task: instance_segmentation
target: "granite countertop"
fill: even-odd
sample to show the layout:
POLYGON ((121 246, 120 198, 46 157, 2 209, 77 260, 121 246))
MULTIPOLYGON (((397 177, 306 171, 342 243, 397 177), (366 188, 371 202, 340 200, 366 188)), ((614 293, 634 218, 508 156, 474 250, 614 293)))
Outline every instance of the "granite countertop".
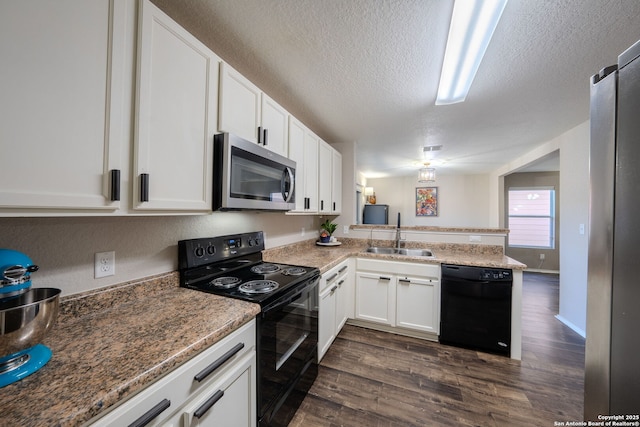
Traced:
MULTIPOLYGON (((263 251, 263 257, 266 261, 316 267, 323 273, 327 271, 346 259, 353 257, 367 258, 403 262, 416 262, 432 264, 454 264, 486 267, 507 268, 517 270, 524 270, 527 266, 503 254, 503 250, 501 246, 471 244, 455 244, 412 242, 406 242, 406 248, 427 248, 432 250, 434 257, 430 258, 401 255, 376 254, 365 252, 370 243, 365 239, 342 238, 340 246, 317 246, 313 240, 309 240, 294 244, 270 249, 263 251)), ((374 240, 371 245, 381 247, 393 247, 393 241, 381 240, 374 240)))
POLYGON ((57 323, 42 342, 52 350, 53 356, 46 366, 22 380, 0 389, 0 426, 79 426, 120 401, 133 395, 253 319, 260 311, 259 305, 182 288, 178 284, 178 272, 173 272, 142 281, 128 283, 68 297, 62 299, 57 323))

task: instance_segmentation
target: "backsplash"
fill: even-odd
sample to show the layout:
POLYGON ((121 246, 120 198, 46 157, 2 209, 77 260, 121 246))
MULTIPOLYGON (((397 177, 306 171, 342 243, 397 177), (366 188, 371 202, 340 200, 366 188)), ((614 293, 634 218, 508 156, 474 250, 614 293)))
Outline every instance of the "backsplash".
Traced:
POLYGON ((33 287, 54 287, 62 290, 62 296, 71 295, 169 272, 177 270, 177 240, 264 230, 266 247, 274 247, 318 237, 319 218, 315 216, 289 216, 279 212, 216 212, 211 214, 198 216, 156 216, 33 218, 4 218, 0 223, 0 247, 13 249, 27 254, 40 269, 32 277, 33 287), (94 262, 95 252, 115 251, 115 275, 98 279, 94 279, 94 262))

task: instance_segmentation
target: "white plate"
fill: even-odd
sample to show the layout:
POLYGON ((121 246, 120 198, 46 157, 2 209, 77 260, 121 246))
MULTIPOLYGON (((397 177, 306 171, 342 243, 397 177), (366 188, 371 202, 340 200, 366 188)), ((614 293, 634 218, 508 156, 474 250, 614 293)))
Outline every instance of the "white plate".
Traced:
POLYGON ((338 246, 342 244, 343 243, 338 241, 334 242, 331 242, 325 243, 318 241, 317 240, 316 245, 323 246, 338 246))

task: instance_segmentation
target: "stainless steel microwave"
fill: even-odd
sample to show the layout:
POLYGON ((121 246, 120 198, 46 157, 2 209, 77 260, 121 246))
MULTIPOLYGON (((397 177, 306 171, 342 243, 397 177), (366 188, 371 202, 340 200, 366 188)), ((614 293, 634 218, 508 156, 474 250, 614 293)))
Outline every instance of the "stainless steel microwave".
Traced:
POLYGON ((272 152, 261 146, 229 133, 222 133, 214 136, 214 190, 213 210, 278 210, 283 211, 295 209, 295 174, 296 162, 272 152))

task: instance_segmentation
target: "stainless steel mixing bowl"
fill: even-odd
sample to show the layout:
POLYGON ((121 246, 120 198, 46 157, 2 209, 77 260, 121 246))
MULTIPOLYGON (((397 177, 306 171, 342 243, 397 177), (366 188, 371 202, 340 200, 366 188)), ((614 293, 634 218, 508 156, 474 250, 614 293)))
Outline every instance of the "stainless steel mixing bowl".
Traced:
POLYGON ((46 334, 54 324, 58 314, 60 289, 50 288, 33 288, 20 295, 0 300, 0 358, 31 347, 41 342, 46 334))

